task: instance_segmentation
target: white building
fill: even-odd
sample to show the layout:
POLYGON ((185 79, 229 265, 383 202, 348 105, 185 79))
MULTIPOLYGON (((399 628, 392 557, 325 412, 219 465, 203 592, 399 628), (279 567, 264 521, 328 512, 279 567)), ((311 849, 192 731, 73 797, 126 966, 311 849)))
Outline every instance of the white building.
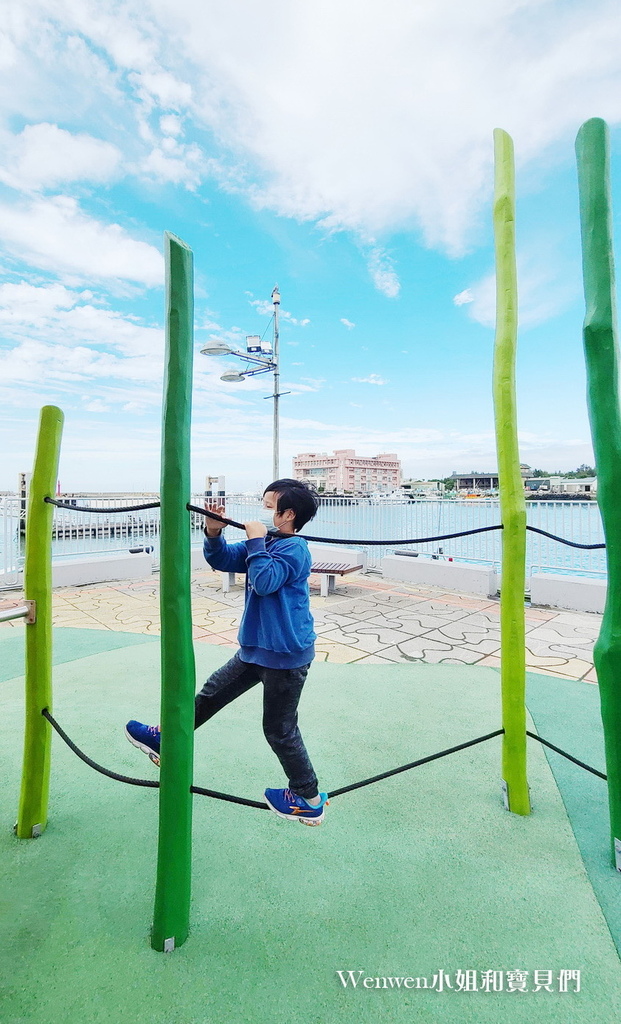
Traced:
POLYGON ((471 493, 489 492, 498 490, 499 484, 498 472, 490 472, 472 471, 469 473, 459 473, 455 472, 451 475, 455 481, 455 487, 457 491, 465 491, 471 493))
POLYGON ((445 494, 445 485, 443 481, 415 480, 404 480, 401 487, 412 496, 436 496, 445 494))
POLYGON ((543 493, 592 494, 597 495, 597 478, 572 478, 566 479, 559 476, 530 478, 524 481, 526 490, 530 492, 543 493))
POLYGON ((354 449, 334 450, 331 456, 327 453, 302 453, 293 458, 293 477, 314 485, 319 490, 338 493, 348 492, 357 493, 369 493, 377 491, 391 491, 400 487, 401 479, 401 463, 395 453, 384 453, 371 457, 356 456, 354 449))

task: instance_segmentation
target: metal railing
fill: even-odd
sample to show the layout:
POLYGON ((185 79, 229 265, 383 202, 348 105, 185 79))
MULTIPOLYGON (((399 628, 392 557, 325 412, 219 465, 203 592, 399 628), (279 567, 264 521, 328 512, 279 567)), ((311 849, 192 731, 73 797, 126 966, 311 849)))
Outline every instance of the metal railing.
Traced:
MULTIPOLYGON (((408 537, 422 537, 475 529, 500 523, 499 500, 489 499, 398 500, 323 496, 317 516, 303 528, 302 535, 340 538, 395 540, 408 537)), ((526 522, 530 525, 580 543, 603 543, 603 531, 597 502, 528 501, 526 522)), ((382 557, 395 552, 416 552, 420 555, 493 566, 500 570, 502 536, 500 531, 436 542, 395 547, 391 545, 365 547, 368 568, 380 570, 382 557)), ((587 551, 568 548, 556 542, 529 532, 527 536, 527 576, 538 571, 567 572, 603 577, 606 573, 605 550, 587 551)), ((226 499, 227 515, 240 521, 251 518, 258 501, 248 496, 230 495, 226 499)))
POLYGON ((20 569, 23 562, 23 553, 20 547, 20 540, 23 536, 24 515, 18 495, 0 496, 0 590, 13 589, 20 584, 20 569))
MULTIPOLYGON (((408 537, 431 536, 494 525, 501 521, 498 500, 424 499, 403 501, 387 499, 323 497, 317 516, 303 528, 302 535, 340 538, 395 540, 408 537)), ((56 508, 54 517, 53 558, 60 559, 87 555, 95 557, 141 547, 153 547, 156 568, 159 556, 160 509, 104 515, 56 508)), ((585 543, 603 542, 601 518, 596 502, 529 501, 527 505, 528 524, 574 541, 585 543)), ((369 546, 366 550, 368 569, 380 570, 382 557, 395 552, 416 551, 423 556, 501 567, 501 532, 495 532, 409 546, 369 546)), ((605 550, 585 551, 568 548, 551 540, 529 532, 527 542, 527 576, 534 572, 558 572, 606 577, 605 550)), ((0 589, 18 587, 24 554, 23 515, 19 500, 17 496, 0 499, 0 589)), ((255 518, 262 503, 260 495, 230 494, 225 499, 227 517, 242 522, 255 518)), ((97 508, 138 504, 137 495, 96 499, 97 508)), ((197 546, 202 543, 203 518, 192 512, 192 543, 197 546)), ((226 535, 230 541, 242 539, 242 534, 229 527, 226 535)), ((192 495, 191 503, 202 506, 205 500, 202 494, 192 495)), ((94 499, 79 499, 78 504, 86 504, 94 499)))

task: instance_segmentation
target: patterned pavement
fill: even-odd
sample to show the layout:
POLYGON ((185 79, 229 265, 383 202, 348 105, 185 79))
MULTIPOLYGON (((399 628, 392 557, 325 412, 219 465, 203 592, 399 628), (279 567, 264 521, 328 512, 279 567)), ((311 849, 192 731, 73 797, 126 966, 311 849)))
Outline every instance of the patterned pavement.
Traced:
MULTIPOLYGON (((370 574, 356 573, 337 583, 336 592, 323 599, 319 594, 319 577, 311 576, 311 604, 317 636, 316 659, 339 663, 440 662, 500 666, 499 601, 446 591, 438 587, 410 585, 370 574)), ((142 580, 57 589, 54 593, 54 625, 153 634, 159 634, 159 579, 155 575, 142 580)), ((527 670, 597 684, 591 653, 601 625, 601 615, 526 607, 526 656, 527 670)), ((222 593, 221 574, 206 568, 192 574, 193 634, 195 641, 233 647, 237 646, 237 630, 243 606, 242 576, 228 594, 222 593)), ((0 598, 0 608, 18 604, 22 595, 16 592, 0 598)), ((21 619, 0 624, 0 630, 25 628, 21 619)))

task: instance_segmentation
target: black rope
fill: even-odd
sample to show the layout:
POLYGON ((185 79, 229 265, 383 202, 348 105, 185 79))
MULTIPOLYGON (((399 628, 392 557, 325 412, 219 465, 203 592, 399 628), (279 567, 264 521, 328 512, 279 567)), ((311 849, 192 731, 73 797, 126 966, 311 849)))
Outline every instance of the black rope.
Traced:
MULTIPOLYGON (((354 784, 333 791, 328 794, 330 799, 341 794, 360 788, 434 760, 470 746, 483 742, 501 734, 505 731, 501 729, 494 732, 421 759, 354 784)), ((159 788, 159 782, 128 777, 111 771, 98 764, 89 757, 74 743, 46 707, 42 714, 72 751, 90 767, 107 777, 127 784, 151 788, 159 788)), ((192 793, 261 809, 268 809, 267 804, 191 785, 190 789, 192 793)))
MULTIPOLYGON (((333 544, 371 546, 393 546, 411 544, 420 544, 495 531, 505 529, 501 523, 495 525, 440 535, 418 538, 394 540, 373 540, 343 539, 328 537, 319 537, 302 534, 298 534, 308 541, 333 544)), ((591 544, 583 544, 571 541, 529 525, 527 525, 526 530, 546 537, 571 547, 590 550, 601 549, 606 547, 605 543, 591 544)), ((245 525, 219 516, 212 512, 189 503, 186 507, 191 511, 205 515, 226 525, 231 525, 243 530, 245 525)))
POLYGON ((602 549, 606 547, 605 543, 589 544, 583 544, 567 540, 535 527, 528 525, 526 527, 527 531, 533 532, 571 547, 590 550, 598 549, 602 549))
POLYGON ((328 794, 330 798, 340 795, 344 793, 369 785, 373 783, 429 762, 443 757, 455 752, 491 739, 504 733, 504 728, 486 735, 459 745, 428 756, 400 767, 351 785, 343 787, 328 794))
POLYGON ((224 525, 230 525, 242 530, 245 529, 244 524, 222 517, 205 508, 188 503, 186 506, 187 510, 198 513, 222 523, 224 525))
MULTIPOLYGON (((373 546, 393 546, 413 544, 421 544, 501 530, 505 527, 501 524, 470 530, 419 538, 392 540, 374 540, 342 539, 330 537, 319 537, 300 534, 305 540, 313 542, 346 545, 373 546)), ((140 505, 111 508, 77 506, 46 496, 44 501, 60 508, 80 512, 107 513, 111 514, 145 510, 161 507, 159 501, 140 505)), ((571 547, 588 550, 605 549, 606 543, 584 544, 571 541, 527 524, 525 529, 571 547)), ((186 508, 190 511, 200 514, 226 525, 245 530, 244 524, 218 515, 206 509, 187 503, 186 508)))
POLYGON ((543 745, 548 747, 572 762, 607 782, 607 775, 579 760, 538 735, 527 730, 527 735, 541 743, 543 745))
POLYGON ((388 546, 393 546, 411 544, 419 544, 465 536, 487 532, 495 531, 504 529, 502 525, 491 526, 437 536, 417 538, 401 540, 344 540, 325 537, 317 537, 300 534, 304 539, 313 542, 321 542, 333 544, 339 544, 369 546, 377 545, 388 546))
POLYGON ((96 513, 102 514, 107 513, 120 513, 124 512, 145 510, 160 507, 160 501, 138 505, 114 508, 88 507, 79 506, 59 501, 53 498, 47 496, 42 500, 57 507, 73 511, 96 513))
POLYGON ((221 800, 238 804, 255 807, 255 808, 269 810, 268 804, 214 791, 191 785, 190 790, 193 794, 202 795, 221 800))
MULTIPOLYGON (((139 779, 128 777, 112 771, 98 764, 85 754, 71 739, 51 714, 46 707, 41 713, 47 719, 58 734, 72 751, 85 763, 99 773, 114 780, 128 784, 146 788, 159 788, 159 781, 139 779)), ((190 786, 191 792, 219 799, 268 810, 267 804, 209 790, 200 787, 190 786)))
MULTIPOLYGON (((304 534, 298 534, 307 541, 347 545, 359 545, 370 546, 374 545, 391 546, 409 544, 420 544, 432 541, 448 539, 474 534, 500 530, 504 529, 501 524, 465 531, 430 537, 395 540, 370 540, 342 539, 326 537, 317 537, 304 534)), ((199 513, 221 522, 225 525, 231 525, 241 529, 245 529, 244 525, 219 516, 207 510, 193 505, 187 504, 188 510, 199 513)))
MULTIPOLYGON (((503 734, 505 730, 501 728, 493 732, 372 777, 328 793, 328 798, 332 799, 345 793, 361 788, 467 748, 489 740, 503 734)), ((112 771, 98 764, 85 754, 70 738, 51 714, 45 707, 41 713, 67 745, 82 761, 99 773, 116 781, 145 788, 159 788, 160 782, 153 780, 135 779, 112 771)), ((191 793, 241 805, 267 810, 268 804, 192 785, 190 789, 191 793)), ((527 730, 526 735, 536 740, 587 771, 606 781, 607 776, 571 755, 538 735, 527 730)))
POLYGON ((47 719, 58 734, 75 754, 90 767, 102 774, 117 781, 132 785, 148 788, 159 788, 159 782, 155 781, 131 778, 111 771, 99 765, 86 755, 70 738, 51 714, 47 708, 44 708, 41 713, 47 719))

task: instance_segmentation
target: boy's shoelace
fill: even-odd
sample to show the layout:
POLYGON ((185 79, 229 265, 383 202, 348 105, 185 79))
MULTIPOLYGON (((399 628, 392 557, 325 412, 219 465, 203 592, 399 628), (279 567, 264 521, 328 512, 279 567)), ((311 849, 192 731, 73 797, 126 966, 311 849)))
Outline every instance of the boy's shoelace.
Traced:
MULTIPOLYGON (((296 799, 304 800, 304 802, 308 804, 308 801, 304 798, 299 797, 295 794, 287 787, 283 792, 284 797, 285 801, 289 801, 294 804, 296 804, 296 799)), ((316 805, 309 804, 309 806, 313 807, 317 810, 320 806, 320 804, 316 805)))

